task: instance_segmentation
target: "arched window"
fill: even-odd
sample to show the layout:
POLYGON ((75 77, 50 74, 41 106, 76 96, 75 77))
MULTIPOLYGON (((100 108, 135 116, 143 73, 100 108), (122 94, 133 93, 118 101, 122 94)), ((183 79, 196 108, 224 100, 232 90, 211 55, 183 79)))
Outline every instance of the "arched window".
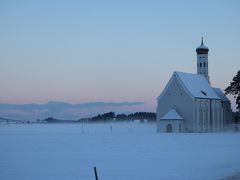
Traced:
POLYGON ((200 63, 200 67, 202 67, 202 63, 200 63))

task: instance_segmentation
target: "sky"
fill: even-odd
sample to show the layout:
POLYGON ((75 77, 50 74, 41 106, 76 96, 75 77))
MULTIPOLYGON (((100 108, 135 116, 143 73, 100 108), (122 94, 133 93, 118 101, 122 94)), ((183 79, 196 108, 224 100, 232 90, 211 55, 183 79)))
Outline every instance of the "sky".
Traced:
POLYGON ((94 102, 98 101, 111 102, 146 102, 146 110, 155 111, 157 98, 175 70, 179 71, 196 73, 196 47, 200 45, 202 35, 205 45, 209 47, 209 72, 211 84, 224 90, 240 68, 240 1, 234 0, 226 0, 176 1, 130 0, 112 1, 73 1, 51 0, 34 1, 0 0, 0 9, 0 103, 45 103, 49 101, 62 101, 72 103, 94 102))

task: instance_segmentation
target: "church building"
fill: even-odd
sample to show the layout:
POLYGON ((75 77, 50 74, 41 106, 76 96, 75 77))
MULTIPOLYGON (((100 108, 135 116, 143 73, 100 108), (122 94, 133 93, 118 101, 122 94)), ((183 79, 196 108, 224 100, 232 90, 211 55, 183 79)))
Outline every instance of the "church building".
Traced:
POLYGON ((201 45, 196 49, 197 57, 197 74, 188 73, 175 71, 164 89, 160 95, 157 99, 157 131, 160 132, 216 132, 223 131, 228 123, 231 121, 232 111, 230 102, 223 92, 218 88, 211 87, 210 82, 208 71, 208 55, 209 49, 204 44, 202 39, 201 45))

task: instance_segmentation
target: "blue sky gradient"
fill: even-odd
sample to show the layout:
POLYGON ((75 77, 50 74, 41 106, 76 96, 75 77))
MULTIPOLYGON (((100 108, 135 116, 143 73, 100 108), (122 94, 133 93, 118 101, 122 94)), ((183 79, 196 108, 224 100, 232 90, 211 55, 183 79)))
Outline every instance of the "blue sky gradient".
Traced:
POLYGON ((196 72, 196 56, 195 49, 199 44, 203 35, 205 43, 209 48, 209 66, 210 78, 212 85, 224 89, 229 83, 240 67, 240 1, 234 0, 229 1, 217 0, 209 1, 205 0, 199 1, 98 1, 32 1, 2 0, 0 4, 0 80, 1 84, 0 103, 45 103, 52 100, 74 103, 101 101, 111 102, 136 101, 147 102, 147 110, 155 111, 156 99, 175 70, 187 72, 196 72))

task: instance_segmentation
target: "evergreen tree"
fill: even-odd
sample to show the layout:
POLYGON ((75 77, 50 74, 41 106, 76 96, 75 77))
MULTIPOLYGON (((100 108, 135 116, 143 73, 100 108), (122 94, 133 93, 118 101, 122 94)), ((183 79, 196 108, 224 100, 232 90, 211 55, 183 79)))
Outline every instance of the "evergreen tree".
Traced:
POLYGON ((94 122, 104 122, 113 120, 115 117, 115 113, 113 112, 107 112, 109 113, 99 114, 96 116, 91 118, 91 121, 94 122))
POLYGON ((236 101, 237 109, 240 110, 240 69, 237 73, 237 75, 233 77, 232 82, 230 82, 230 84, 225 90, 225 94, 230 94, 234 96, 235 99, 236 97, 236 101))

